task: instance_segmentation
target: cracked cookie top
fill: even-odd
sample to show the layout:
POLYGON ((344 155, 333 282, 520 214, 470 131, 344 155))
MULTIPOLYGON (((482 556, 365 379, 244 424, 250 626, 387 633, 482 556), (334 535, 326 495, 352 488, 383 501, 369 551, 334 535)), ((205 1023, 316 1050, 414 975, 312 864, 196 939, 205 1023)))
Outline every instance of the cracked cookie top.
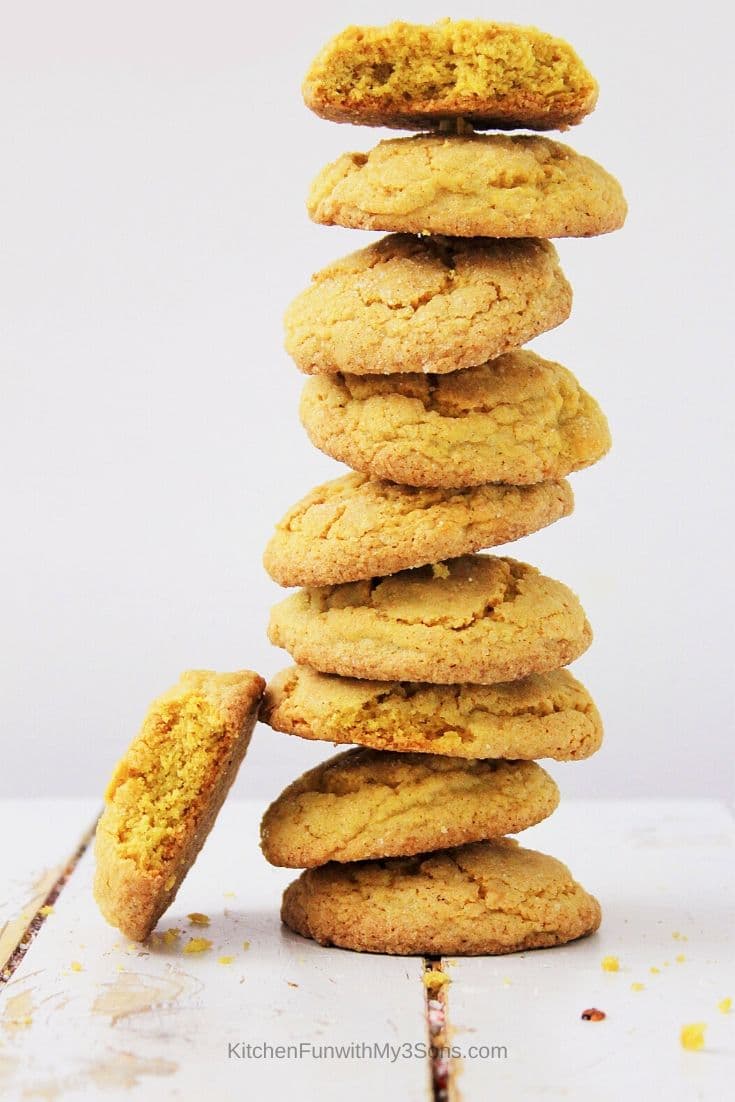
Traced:
POLYGON ((368 153, 347 153, 323 169, 312 183, 307 202, 308 215, 317 223, 363 229, 470 237, 583 237, 605 233, 622 227, 628 209, 619 182, 597 163, 550 139, 525 135, 426 135, 383 141, 368 153))
POLYGON ((482 365, 445 375, 321 376, 306 381, 299 413, 311 441, 325 453, 370 476, 413 486, 468 487, 494 482, 524 485, 560 478, 597 462, 609 449, 611 442, 607 421, 596 401, 583 389, 569 369, 528 351, 515 351, 482 365))
POLYGON ((340 864, 334 862, 305 872, 284 893, 282 920, 297 932, 321 942, 364 951, 404 954, 499 954, 561 944, 595 931, 600 923, 600 904, 575 881, 566 865, 540 852, 524 849, 511 839, 503 838, 424 855, 340 864))
POLYGON ((271 577, 284 586, 326 585, 369 578, 454 557, 515 540, 571 513, 574 504, 570 486, 564 481, 546 482, 531 486, 488 485, 462 490, 413 488, 352 473, 318 487, 290 509, 277 526, 264 554, 264 563, 271 577))
POLYGON ((507 683, 443 685, 349 678, 320 673, 303 666, 295 666, 278 673, 267 687, 260 718, 275 729, 304 738, 368 746, 384 750, 423 752, 460 758, 480 758, 580 760, 589 756, 600 747, 603 732, 600 715, 585 687, 564 669, 507 683))
POLYGON ((371 580, 300 590, 273 608, 269 629, 270 642, 285 647, 297 661, 323 672, 363 678, 391 680, 416 680, 444 683, 508 681, 561 667, 580 655, 591 642, 591 631, 579 602, 566 586, 513 559, 481 555, 467 555, 442 563, 371 580))
POLYGON ((297 297, 286 312, 286 349, 306 374, 425 372, 442 373, 476 365, 517 347, 567 319, 571 310, 572 291, 560 269, 557 253, 550 241, 473 239, 425 237, 393 234, 337 261, 314 275, 310 286, 297 297))
POLYGON ((390 753, 356 748, 327 760, 291 784, 269 808, 262 821, 261 836, 264 855, 272 864, 297 868, 314 867, 332 860, 343 862, 399 855, 411 855, 513 833, 541 821, 556 808, 559 796, 555 783, 541 767, 532 762, 478 761, 425 754, 390 753))

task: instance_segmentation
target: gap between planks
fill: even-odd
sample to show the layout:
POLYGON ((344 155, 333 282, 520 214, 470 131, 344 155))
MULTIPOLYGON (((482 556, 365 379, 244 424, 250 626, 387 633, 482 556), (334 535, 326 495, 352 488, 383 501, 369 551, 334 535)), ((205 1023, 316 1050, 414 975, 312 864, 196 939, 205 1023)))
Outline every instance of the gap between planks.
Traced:
POLYGON ((16 919, 8 920, 0 931, 0 990, 7 984, 21 963, 48 916, 43 913, 44 908, 53 906, 93 839, 99 815, 97 815, 67 860, 44 874, 34 886, 33 894, 16 919))

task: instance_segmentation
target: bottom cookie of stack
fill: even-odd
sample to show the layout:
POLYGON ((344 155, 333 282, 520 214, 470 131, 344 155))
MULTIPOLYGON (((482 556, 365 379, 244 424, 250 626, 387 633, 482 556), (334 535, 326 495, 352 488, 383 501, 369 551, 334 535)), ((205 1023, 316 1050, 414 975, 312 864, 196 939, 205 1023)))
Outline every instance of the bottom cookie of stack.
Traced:
POLYGON ((285 890, 281 915, 285 924, 295 931, 320 943, 360 951, 405 955, 499 955, 527 949, 556 946, 595 932, 602 918, 598 901, 575 882, 565 864, 536 851, 523 849, 512 839, 500 838, 427 855, 343 864, 331 863, 305 872, 285 890))

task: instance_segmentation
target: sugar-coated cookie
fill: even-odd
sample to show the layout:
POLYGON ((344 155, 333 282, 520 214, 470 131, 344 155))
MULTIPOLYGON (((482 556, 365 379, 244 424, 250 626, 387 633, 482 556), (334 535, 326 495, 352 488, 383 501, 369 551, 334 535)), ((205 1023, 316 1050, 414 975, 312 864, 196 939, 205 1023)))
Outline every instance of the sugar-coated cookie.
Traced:
POLYGON ((424 855, 344 864, 332 863, 304 872, 284 893, 281 920, 293 930, 320 943, 360 951, 405 955, 493 955, 559 945, 596 931, 602 918, 599 903, 576 882, 565 864, 545 854, 521 848, 512 839, 500 839, 424 855))
POLYGON ((549 775, 533 761, 472 760, 426 754, 389 753, 361 748, 344 752, 315 767, 291 784, 266 811, 261 825, 262 852, 273 865, 307 869, 332 861, 344 862, 421 853, 515 833, 539 822, 553 812, 559 801, 558 787, 549 775))
POLYGON ((612 231, 622 226, 628 209, 618 181, 594 161, 557 142, 539 136, 479 135, 419 135, 382 141, 368 153, 347 153, 323 169, 312 183, 307 202, 308 213, 314 222, 361 229, 473 237, 587 237, 612 231))
POLYGON ((267 686, 260 718, 276 730, 304 738, 371 747, 375 749, 474 758, 582 760, 594 753, 602 742, 603 730, 600 715, 587 690, 565 669, 509 682, 489 685, 440 685, 427 683, 374 681, 323 674, 302 665, 282 670, 267 686))
POLYGON ((528 486, 493 484, 461 490, 414 488, 351 473, 317 487, 290 509, 277 526, 264 554, 264 566, 275 581, 284 586, 319 586, 359 580, 392 573, 510 542, 540 529, 571 513, 573 506, 572 490, 566 481, 550 481, 528 486))
POLYGON ((444 373, 479 364, 522 345, 537 335, 562 323, 569 316, 573 293, 560 268, 556 250, 550 242, 540 240, 427 237, 393 234, 337 261, 313 275, 312 284, 293 301, 285 315, 286 348, 302 371, 308 374, 387 374, 405 372, 444 373))
POLYGON ((554 670, 574 660, 588 648, 593 635, 577 597, 563 584, 540 574, 535 568, 511 559, 485 555, 467 555, 444 563, 402 572, 386 578, 299 590, 272 608, 269 632, 271 642, 286 649, 297 662, 323 672, 367 679, 490 684, 554 670))
POLYGON ((299 414, 311 441, 326 454, 367 475, 409 485, 447 488, 476 486, 492 482, 529 484, 561 478, 596 462, 609 450, 611 442, 607 421, 596 401, 582 388, 570 370, 526 350, 504 354, 486 364, 445 375, 319 376, 305 382, 299 414))

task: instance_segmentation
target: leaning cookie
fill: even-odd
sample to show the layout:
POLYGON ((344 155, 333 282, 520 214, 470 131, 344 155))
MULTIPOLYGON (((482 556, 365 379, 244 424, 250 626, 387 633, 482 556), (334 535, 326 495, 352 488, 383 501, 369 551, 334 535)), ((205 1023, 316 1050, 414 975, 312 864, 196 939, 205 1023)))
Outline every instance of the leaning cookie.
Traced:
POLYGON ((310 67, 303 86, 304 102, 318 115, 331 121, 404 129, 424 129, 458 117, 470 121, 477 129, 564 129, 579 122, 595 108, 598 85, 569 44, 534 28, 486 21, 445 19, 428 26, 397 22, 385 26, 349 27, 327 43, 310 67))
POLYGON ((363 229, 470 237, 585 237, 609 232, 622 227, 628 209, 619 182, 594 161, 559 143, 541 137, 496 135, 419 135, 383 141, 368 153, 347 153, 323 169, 312 183, 307 202, 308 215, 317 223, 363 229))
POLYGON ((105 794, 105 809, 97 825, 95 849, 96 861, 94 896, 105 918, 133 940, 144 940, 170 905, 207 836, 247 750, 265 682, 256 674, 248 670, 224 674, 201 670, 184 672, 177 685, 157 699, 150 708, 140 732, 117 767, 105 794))
POLYGON ((440 685, 423 683, 375 681, 324 674, 300 665, 283 670, 267 686, 261 713, 262 720, 276 730, 303 738, 366 746, 380 750, 423 753, 469 759, 482 758, 580 760, 593 755, 602 743, 603 731, 601 717, 587 689, 564 669, 511 682, 489 685, 440 685))
POLYGON ((478 761, 423 754, 388 753, 366 749, 353 749, 323 762, 290 785, 266 811, 261 827, 262 853, 272 865, 309 869, 332 861, 343 862, 415 854, 498 837, 528 828, 550 815, 559 803, 558 787, 549 775, 534 762, 478 761))
POLYGON ((293 301, 286 314, 286 347, 300 369, 307 374, 386 374, 404 372, 445 373, 478 364, 522 345, 539 334, 562 323, 571 313, 572 291, 559 266, 557 253, 550 241, 474 239, 391 235, 339 260, 314 275, 311 285, 293 301))
POLYGON ((574 505, 571 488, 566 481, 543 482, 530 486, 488 485, 462 490, 424 489, 398 485, 352 473, 318 487, 290 509, 277 526, 264 554, 264 564, 271 577, 283 586, 319 586, 366 579, 428 564, 516 540, 570 514, 574 505))
POLYGON ((411 374, 380 377, 345 375, 315 377, 305 383, 299 415, 312 443, 326 454, 369 476, 414 486, 441 487, 470 487, 495 482, 525 485, 561 478, 596 463, 611 447, 609 428, 598 403, 581 387, 570 370, 527 351, 516 351, 479 366, 440 376, 411 374))
POLYGON ((532 567, 512 559, 483 555, 467 555, 445 563, 402 572, 386 578, 300 590, 273 607, 269 628, 269 641, 288 650, 297 662, 323 672, 376 680, 425 681, 444 684, 471 683, 491 684, 554 670, 576 659, 591 644, 592 632, 577 597, 563 584, 542 575, 532 567))
POLYGON ((596 931, 602 918, 599 903, 574 880, 567 866, 545 854, 522 848, 509 838, 490 842, 481 842, 423 856, 344 864, 333 863, 304 872, 284 893, 281 915, 283 922, 297 933, 321 943, 359 951, 405 955, 496 955, 563 944, 596 931))

